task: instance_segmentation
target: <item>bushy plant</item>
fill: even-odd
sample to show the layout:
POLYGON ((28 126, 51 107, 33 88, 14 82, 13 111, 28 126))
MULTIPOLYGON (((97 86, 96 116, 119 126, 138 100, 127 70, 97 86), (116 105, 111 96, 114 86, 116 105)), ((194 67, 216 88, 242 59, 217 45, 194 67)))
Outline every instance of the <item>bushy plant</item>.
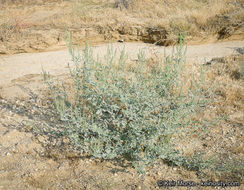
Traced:
MULTIPOLYGON (((159 61, 152 67, 148 62, 143 51, 139 51, 138 60, 134 67, 128 67, 127 62, 127 55, 125 51, 122 51, 118 60, 116 60, 116 50, 111 46, 108 47, 106 56, 103 61, 95 59, 91 48, 87 44, 81 56, 78 49, 77 54, 70 42, 69 49, 75 67, 70 68, 70 73, 74 86, 73 100, 71 101, 65 87, 59 88, 56 85, 46 78, 51 90, 54 94, 55 106, 61 120, 65 123, 66 127, 61 133, 68 136, 71 140, 75 148, 83 153, 87 153, 96 158, 109 159, 125 159, 131 161, 132 165, 140 172, 144 172, 147 165, 153 164, 155 160, 160 159, 168 160, 177 165, 181 165, 188 164, 188 167, 195 167, 195 162, 183 157, 181 153, 177 148, 177 144, 182 137, 186 137, 196 132, 200 128, 204 126, 197 121, 192 119, 198 109, 204 102, 204 97, 201 88, 201 82, 195 82, 188 92, 188 95, 184 95, 180 90, 176 93, 175 89, 182 89, 183 83, 180 82, 180 73, 184 66, 186 48, 184 45, 184 37, 181 36, 180 41, 171 56, 166 56, 164 61, 159 61)), ((200 168, 202 163, 197 163, 200 168)))

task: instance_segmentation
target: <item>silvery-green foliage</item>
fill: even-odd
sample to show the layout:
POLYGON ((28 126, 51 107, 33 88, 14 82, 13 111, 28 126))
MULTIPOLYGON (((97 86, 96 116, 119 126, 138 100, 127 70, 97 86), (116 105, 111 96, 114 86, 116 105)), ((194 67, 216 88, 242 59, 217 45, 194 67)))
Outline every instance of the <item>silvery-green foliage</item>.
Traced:
POLYGON ((64 131, 72 141, 76 149, 84 153, 88 153, 92 156, 105 159, 113 159, 123 158, 129 160, 138 171, 145 172, 145 166, 151 164, 159 158, 169 160, 178 165, 191 162, 182 157, 180 152, 175 150, 178 140, 182 134, 191 134, 197 130, 198 122, 190 120, 200 103, 201 91, 190 91, 193 96, 186 97, 181 94, 172 94, 172 88, 175 87, 181 88, 179 81, 179 75, 184 65, 186 48, 184 45, 184 38, 181 38, 179 42, 171 56, 167 56, 163 62, 158 62, 150 75, 143 71, 148 67, 144 52, 140 51, 138 55, 138 62, 135 70, 129 72, 126 68, 127 55, 124 49, 116 61, 117 51, 111 46, 109 46, 104 61, 95 60, 92 50, 87 43, 82 55, 76 53, 71 43, 69 49, 75 66, 69 70, 75 85, 75 100, 73 104, 69 103, 65 88, 57 89, 52 83, 52 90, 56 91, 55 104, 61 120, 66 123, 66 131, 64 131), (195 128, 189 130, 188 126, 195 126, 195 128))

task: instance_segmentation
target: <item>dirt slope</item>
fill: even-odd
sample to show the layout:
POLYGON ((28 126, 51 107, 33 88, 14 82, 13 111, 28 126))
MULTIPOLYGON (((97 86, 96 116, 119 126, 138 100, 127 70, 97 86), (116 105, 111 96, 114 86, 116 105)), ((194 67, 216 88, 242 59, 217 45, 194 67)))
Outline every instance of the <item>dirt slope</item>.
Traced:
POLYGON ((127 42, 145 42, 165 46, 174 44, 178 39, 178 35, 183 32, 187 34, 187 43, 196 44, 211 42, 237 40, 244 40, 244 16, 243 12, 244 4, 242 0, 238 0, 234 1, 230 0, 181 0, 180 2, 176 0, 125 0, 121 1, 113 0, 92 0, 94 1, 80 0, 73 1, 67 0, 40 0, 36 1, 24 0, 0 0, 0 54, 9 54, 38 52, 63 48, 65 45, 64 34, 66 30, 72 31, 74 41, 84 44, 87 38, 91 43, 99 44, 100 43, 115 42, 120 39, 124 39, 127 42))

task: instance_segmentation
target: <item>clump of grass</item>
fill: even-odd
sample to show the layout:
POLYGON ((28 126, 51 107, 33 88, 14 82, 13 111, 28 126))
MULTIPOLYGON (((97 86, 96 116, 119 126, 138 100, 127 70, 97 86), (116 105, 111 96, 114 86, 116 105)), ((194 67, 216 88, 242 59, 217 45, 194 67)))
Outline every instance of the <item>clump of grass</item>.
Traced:
POLYGON ((127 9, 133 5, 134 1, 135 0, 115 0, 115 5, 114 3, 115 8, 121 8, 119 9, 126 8, 127 9))
POLYGON ((34 26, 34 24, 24 21, 26 20, 21 18, 16 18, 14 19, 8 19, 6 22, 0 23, 0 40, 3 41, 7 41, 12 38, 16 38, 17 36, 22 37, 23 35, 23 34, 22 30, 30 28, 34 26))
POLYGON ((185 166, 188 168, 201 170, 206 167, 206 162, 202 160, 202 156, 185 157, 179 146, 182 139, 190 139, 200 131, 205 131, 205 124, 194 118, 197 112, 206 102, 203 91, 203 75, 201 75, 199 81, 193 81, 186 94, 182 93, 182 89, 185 85, 180 79, 181 72, 184 68, 186 47, 184 45, 184 38, 182 35, 179 42, 171 56, 166 56, 164 61, 157 61, 153 65, 148 62, 143 51, 139 51, 137 63, 133 67, 129 66, 125 50, 121 52, 118 60, 116 60, 116 50, 109 46, 104 60, 95 59, 91 48, 87 44, 81 56, 78 50, 77 54, 72 45, 72 35, 70 39, 69 49, 75 67, 70 68, 70 74, 72 81, 69 85, 73 89, 71 94, 67 89, 65 85, 59 86, 47 78, 48 75, 44 72, 44 76, 52 92, 56 110, 59 115, 59 119, 65 123, 66 128, 60 133, 69 137, 74 145, 74 148, 82 153, 87 153, 93 157, 105 159, 125 159, 131 162, 134 167, 140 172, 145 172, 146 166, 153 164, 158 159, 163 159, 171 162, 179 166, 185 166))

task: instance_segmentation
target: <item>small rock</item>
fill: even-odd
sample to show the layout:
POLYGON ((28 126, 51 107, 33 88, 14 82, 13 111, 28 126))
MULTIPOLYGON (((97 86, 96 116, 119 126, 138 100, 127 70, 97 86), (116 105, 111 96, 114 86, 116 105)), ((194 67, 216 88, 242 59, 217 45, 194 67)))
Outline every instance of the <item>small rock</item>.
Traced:
POLYGON ((8 152, 4 155, 10 156, 12 154, 8 152))

